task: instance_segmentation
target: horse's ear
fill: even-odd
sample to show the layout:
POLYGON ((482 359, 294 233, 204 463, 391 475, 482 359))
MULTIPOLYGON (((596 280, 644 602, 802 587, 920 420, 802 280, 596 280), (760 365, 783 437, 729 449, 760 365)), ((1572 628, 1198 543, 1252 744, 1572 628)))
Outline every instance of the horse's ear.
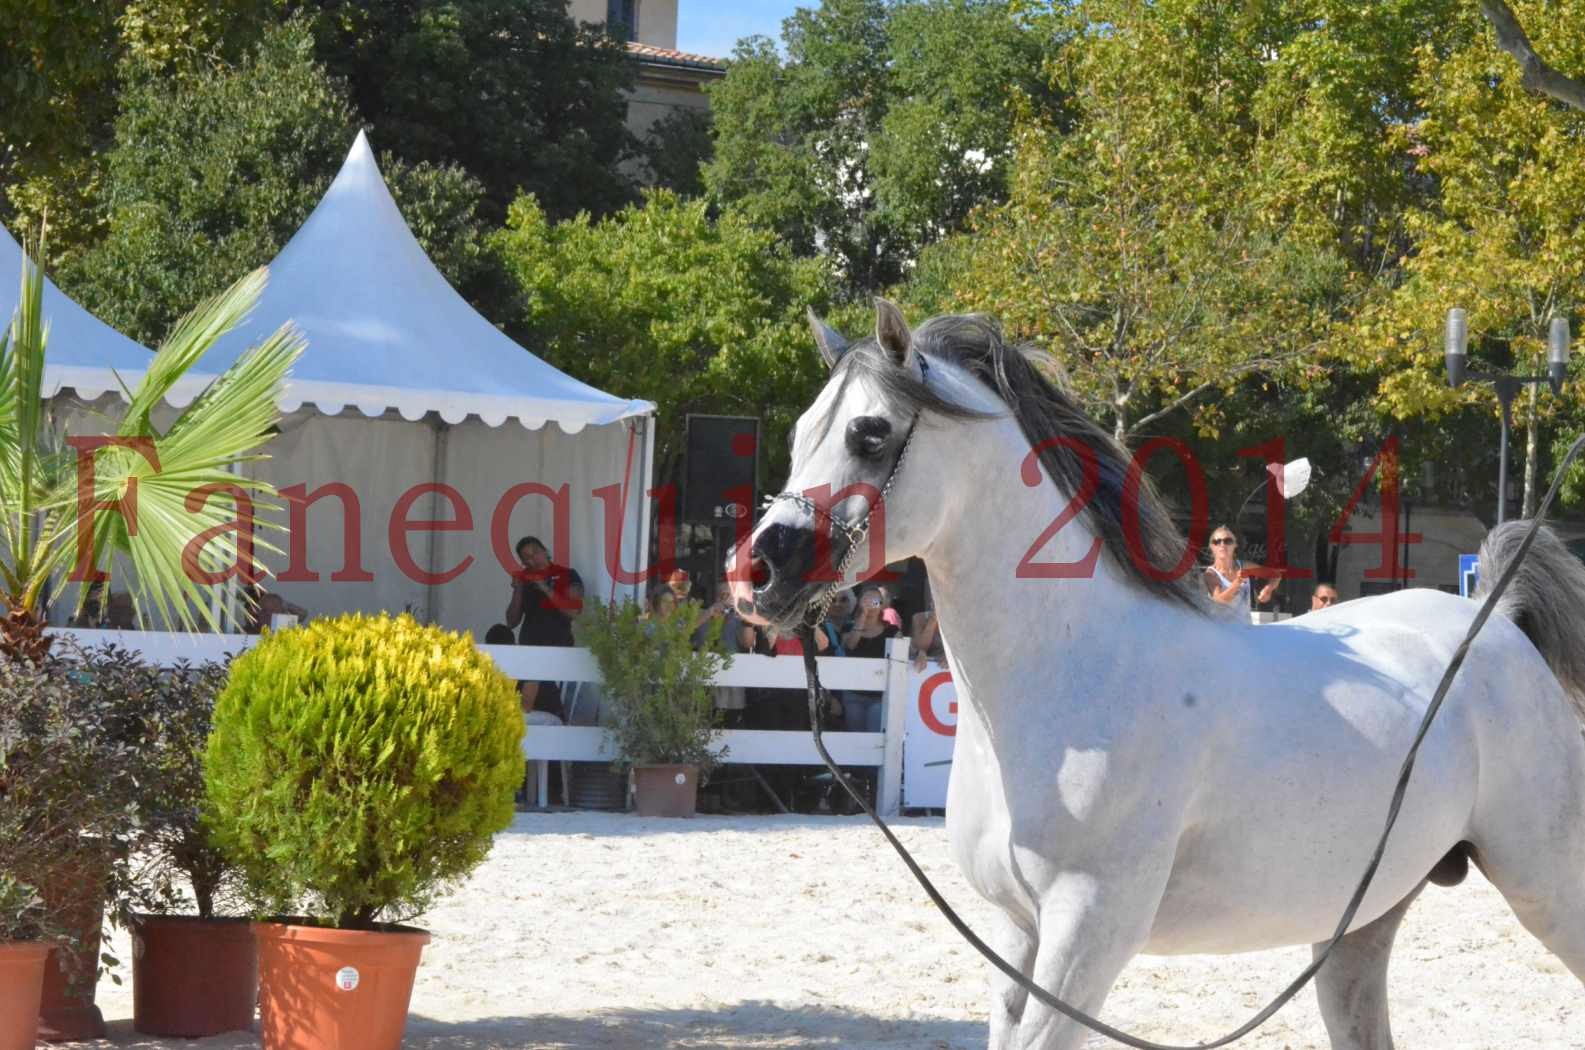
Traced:
POLYGON ((839 333, 824 323, 810 307, 807 311, 808 320, 822 358, 829 368, 834 368, 849 346, 848 341, 839 333))
POLYGON ((896 364, 901 365, 906 361, 911 343, 911 334, 901 311, 895 304, 878 296, 875 301, 877 313, 876 338, 878 344, 896 364))

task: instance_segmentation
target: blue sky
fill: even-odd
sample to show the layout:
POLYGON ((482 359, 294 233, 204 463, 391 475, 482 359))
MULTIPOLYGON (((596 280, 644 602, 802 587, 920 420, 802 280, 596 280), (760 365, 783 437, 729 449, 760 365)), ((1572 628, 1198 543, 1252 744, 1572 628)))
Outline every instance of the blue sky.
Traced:
POLYGON ((799 6, 813 6, 815 0, 691 0, 679 0, 678 50, 716 57, 728 57, 738 39, 760 33, 779 41, 781 22, 799 6))

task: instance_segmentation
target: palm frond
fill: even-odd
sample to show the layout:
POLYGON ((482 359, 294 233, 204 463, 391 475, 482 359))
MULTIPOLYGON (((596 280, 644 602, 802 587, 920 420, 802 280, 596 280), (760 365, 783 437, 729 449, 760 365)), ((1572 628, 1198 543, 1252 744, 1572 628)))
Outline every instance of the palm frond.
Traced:
MULTIPOLYGON (((18 587, 39 561, 33 518, 40 494, 34 469, 37 461, 36 441, 44 413, 41 396, 48 328, 43 318, 43 272, 34 262, 24 236, 18 305, 7 330, 0 368, 0 476, 0 535, 7 558, 2 574, 14 601, 18 587)), ((41 231, 39 243, 41 254, 45 237, 41 231)))
POLYGON ((129 424, 145 426, 155 406, 164 400, 177 381, 189 371, 217 340, 242 322, 255 306, 267 283, 267 269, 262 267, 242 278, 225 291, 201 304, 178 322, 159 349, 133 395, 126 417, 129 424))
POLYGON ((180 414, 163 435, 152 424, 153 410, 212 343, 246 317, 265 285, 261 269, 202 305, 178 323, 145 372, 114 435, 119 443, 100 448, 94 455, 92 510, 83 511, 90 494, 79 495, 76 469, 58 475, 48 505, 49 565, 43 577, 79 567, 79 531, 88 529, 92 568, 103 567, 119 553, 131 561, 130 592, 140 620, 192 630, 200 624, 221 630, 209 602, 213 585, 203 578, 237 564, 239 538, 251 541, 254 554, 279 551, 266 538, 238 536, 238 504, 251 501, 254 531, 279 527, 265 515, 275 490, 267 483, 239 476, 232 468, 263 456, 257 451, 269 440, 286 374, 306 344, 299 334, 286 326, 243 355, 180 414))

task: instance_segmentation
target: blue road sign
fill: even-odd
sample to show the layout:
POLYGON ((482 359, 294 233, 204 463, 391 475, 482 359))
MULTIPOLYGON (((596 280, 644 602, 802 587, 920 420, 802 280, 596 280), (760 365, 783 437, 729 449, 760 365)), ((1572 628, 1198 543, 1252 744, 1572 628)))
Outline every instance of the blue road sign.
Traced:
POLYGON ((1459 554, 1459 583, 1461 596, 1471 597, 1476 589, 1478 582, 1478 556, 1474 554, 1459 554))

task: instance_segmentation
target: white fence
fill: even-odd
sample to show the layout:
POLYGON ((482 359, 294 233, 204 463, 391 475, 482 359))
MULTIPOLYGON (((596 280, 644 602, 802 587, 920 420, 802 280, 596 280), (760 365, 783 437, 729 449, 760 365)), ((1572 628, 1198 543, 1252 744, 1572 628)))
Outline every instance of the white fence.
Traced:
MULTIPOLYGON (((906 641, 892 641, 887 659, 819 657, 821 683, 828 689, 882 693, 883 731, 878 733, 825 732, 821 738, 838 765, 879 768, 877 806, 882 815, 895 815, 900 809, 906 685, 906 641)), ((50 631, 87 649, 109 643, 141 654, 150 663, 166 666, 182 661, 224 660, 257 643, 255 636, 135 631, 110 631, 60 628, 50 631)), ((581 648, 479 645, 510 676, 517 679, 574 682, 600 682, 600 674, 591 653, 581 648)), ((722 731, 718 740, 728 748, 727 764, 772 765, 821 765, 809 732, 733 729, 722 731)), ((545 761, 610 761, 614 756, 598 726, 527 726, 523 746, 525 759, 545 761)), ((805 690, 806 684, 802 658, 786 656, 737 655, 715 681, 715 685, 805 690)))

